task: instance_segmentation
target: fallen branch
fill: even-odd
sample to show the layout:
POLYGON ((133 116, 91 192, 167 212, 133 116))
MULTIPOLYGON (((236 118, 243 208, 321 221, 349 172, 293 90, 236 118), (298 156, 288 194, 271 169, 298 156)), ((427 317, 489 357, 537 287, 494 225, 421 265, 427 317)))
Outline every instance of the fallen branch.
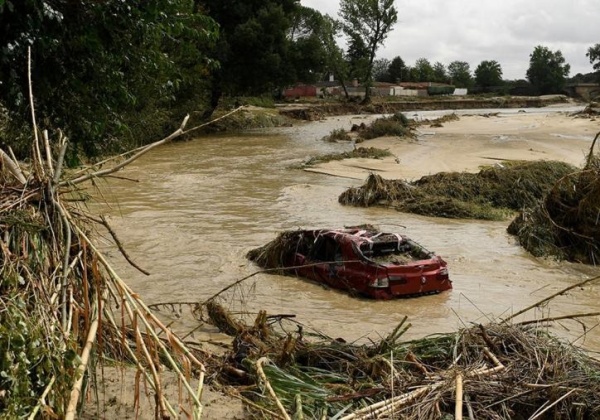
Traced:
POLYGON ((540 301, 529 306, 502 320, 500 324, 505 324, 512 319, 535 308, 540 306, 553 299, 558 296, 578 287, 581 287, 589 283, 599 280, 600 276, 595 276, 597 277, 590 278, 575 284, 567 287, 545 298, 540 301))

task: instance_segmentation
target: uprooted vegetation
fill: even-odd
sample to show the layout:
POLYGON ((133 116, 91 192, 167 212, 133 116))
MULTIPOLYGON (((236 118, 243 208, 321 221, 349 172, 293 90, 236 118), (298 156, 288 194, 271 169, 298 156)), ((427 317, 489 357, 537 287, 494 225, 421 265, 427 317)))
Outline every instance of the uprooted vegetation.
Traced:
POLYGON ((339 153, 328 154, 311 158, 304 163, 303 166, 311 166, 331 161, 355 158, 361 158, 380 159, 386 157, 392 156, 392 153, 388 150, 380 149, 372 147, 367 148, 363 147, 359 147, 350 151, 339 153))
POLYGON ((583 169, 566 175, 557 180, 543 200, 522 210, 508 227, 508 232, 517 236, 521 245, 535 256, 552 256, 556 258, 596 265, 600 264, 600 156, 592 152, 600 134, 598 133, 593 142, 583 169))
POLYGON ((233 349, 214 367, 219 373, 215 380, 234 387, 248 408, 258 416, 293 418, 381 419, 392 418, 417 419, 437 419, 469 412, 469 418, 537 418, 545 413, 552 418, 595 418, 600 415, 600 363, 566 342, 561 341, 547 332, 544 321, 510 324, 508 320, 465 328, 453 333, 441 334, 410 341, 402 341, 402 336, 410 326, 405 319, 386 337, 368 344, 348 343, 342 339, 311 331, 288 315, 268 315, 262 310, 251 325, 235 317, 212 299, 206 305, 207 318, 222 331, 233 336, 233 349))
POLYGON ((560 178, 576 171, 575 167, 563 162, 551 161, 523 162, 511 161, 485 168, 477 173, 444 172, 423 177, 413 182, 402 180, 386 180, 372 173, 361 187, 348 189, 339 196, 340 204, 367 207, 375 205, 393 207, 400 211, 431 216, 453 218, 472 218, 490 220, 501 220, 525 207, 534 206, 560 178))
MULTIPOLYGON (((96 369, 108 360, 112 363, 125 362, 136 369, 136 399, 144 388, 153 394, 156 405, 156 416, 162 418, 178 418, 182 411, 197 419, 203 410, 200 401, 205 369, 199 355, 183 342, 151 312, 141 299, 112 268, 92 237, 101 231, 107 232, 128 261, 141 272, 147 273, 130 260, 105 219, 88 213, 81 204, 87 196, 80 184, 93 179, 98 180, 115 172, 154 148, 184 134, 185 119, 180 129, 164 139, 122 156, 122 161, 110 168, 91 167, 75 173, 64 170, 64 157, 69 142, 61 135, 54 151, 46 132, 42 140, 36 135, 33 141, 31 166, 26 168, 1 149, 0 196, 0 350, 3 356, 0 362, 0 416, 8 418, 74 418, 88 397, 99 392, 90 390, 97 384, 96 369), (161 383, 165 367, 175 373, 180 385, 180 398, 177 402, 167 398, 161 383)), ((34 133, 39 133, 34 121, 34 133)))
POLYGON ((375 120, 364 128, 358 131, 358 135, 365 140, 386 136, 395 136, 402 137, 411 135, 411 126, 410 122, 404 114, 400 113, 397 113, 391 116, 379 118, 375 120))

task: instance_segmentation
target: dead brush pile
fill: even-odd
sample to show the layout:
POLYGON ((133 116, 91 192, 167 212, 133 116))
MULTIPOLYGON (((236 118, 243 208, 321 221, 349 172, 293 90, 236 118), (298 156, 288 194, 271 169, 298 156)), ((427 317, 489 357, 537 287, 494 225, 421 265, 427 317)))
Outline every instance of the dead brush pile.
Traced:
POLYGON ((593 142, 583 169, 566 175, 557 180, 543 200, 521 211, 508 227, 508 232, 517 236, 521 245, 535 256, 552 256, 558 259, 580 262, 595 265, 600 264, 600 155, 593 153, 594 147, 600 135, 598 132, 593 142))
POLYGON ((303 166, 313 166, 317 164, 332 161, 354 158, 361 158, 380 159, 384 157, 393 156, 389 150, 380 149, 372 147, 364 148, 366 147, 359 147, 354 150, 340 153, 336 153, 319 156, 311 158, 304 162, 303 166))
POLYGON ((525 207, 533 206, 550 190, 556 181, 575 171, 574 167, 563 162, 551 161, 521 162, 511 161, 483 169, 476 174, 470 173, 444 172, 423 177, 413 182, 401 180, 386 180, 372 173, 361 187, 348 189, 337 199, 341 204, 366 207, 374 205, 393 207, 400 211, 424 215, 451 218, 469 218, 495 220, 501 220, 525 207))
POLYGON ((32 112, 34 138, 30 165, 25 169, 11 154, 0 149, 0 350, 0 418, 75 418, 85 401, 100 394, 102 389, 91 389, 100 383, 96 376, 96 369, 108 358, 112 363, 125 362, 136 369, 136 405, 143 390, 154 397, 157 419, 179 418, 184 412, 189 418, 200 418, 202 411, 201 397, 205 368, 195 353, 158 319, 112 268, 91 237, 102 232, 111 237, 126 259, 143 273, 128 257, 105 219, 88 213, 81 204, 88 197, 81 184, 113 174, 150 150, 184 134, 186 118, 180 128, 164 139, 119 157, 120 162, 109 168, 108 161, 75 173, 65 171, 63 165, 68 143, 63 134, 52 144, 47 132, 39 132, 32 112), (167 369, 179 378, 180 394, 178 401, 168 400, 164 393, 161 379, 167 369))
POLYGON ((227 310, 211 301, 212 312, 217 313, 221 329, 235 335, 233 349, 220 368, 219 381, 234 386, 251 411, 255 411, 257 417, 285 418, 387 419, 391 418, 416 419, 462 418, 463 411, 470 418, 503 419, 518 418, 597 418, 600 414, 600 362, 550 335, 542 324, 516 325, 501 322, 462 329, 455 333, 441 334, 411 341, 401 341, 402 334, 410 327, 405 318, 390 334, 379 341, 361 345, 318 334, 312 334, 286 316, 268 316, 263 310, 252 325, 246 325, 240 321, 231 321, 233 325, 223 325, 223 321, 233 317, 221 315, 227 310))

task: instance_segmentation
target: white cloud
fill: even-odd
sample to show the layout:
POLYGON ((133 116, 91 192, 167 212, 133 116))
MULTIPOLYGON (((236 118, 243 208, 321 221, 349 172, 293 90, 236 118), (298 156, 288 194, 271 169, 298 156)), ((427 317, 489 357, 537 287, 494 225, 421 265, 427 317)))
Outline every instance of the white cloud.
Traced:
MULTIPOLYGON (((598 26, 600 19, 600 5, 596 0, 397 0, 395 4, 398 11, 398 22, 383 46, 378 52, 378 57, 392 58, 400 55, 407 64, 412 65, 416 59, 423 57, 433 62, 439 61, 447 65, 453 60, 467 61, 473 71, 482 60, 496 60, 501 64, 505 79, 523 79, 529 64, 529 56, 536 45, 543 45, 554 51, 560 50, 571 67, 571 75, 593 71, 586 54, 588 48, 600 41, 598 26)), ((340 0, 300 0, 303 5, 337 17, 340 0)))

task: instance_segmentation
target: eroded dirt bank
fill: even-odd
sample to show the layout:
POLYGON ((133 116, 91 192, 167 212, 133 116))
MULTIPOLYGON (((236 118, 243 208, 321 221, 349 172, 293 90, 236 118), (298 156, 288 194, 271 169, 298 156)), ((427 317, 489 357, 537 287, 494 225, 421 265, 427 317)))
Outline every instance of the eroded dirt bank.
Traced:
POLYGON ((280 114, 291 118, 312 121, 321 119, 327 116, 332 116, 358 114, 379 114, 420 110, 476 109, 497 108, 532 108, 548 106, 554 104, 566 103, 571 100, 561 94, 535 97, 505 97, 483 98, 449 98, 437 99, 425 98, 418 100, 405 100, 377 102, 366 105, 362 105, 358 103, 336 103, 286 104, 278 106, 280 114))

